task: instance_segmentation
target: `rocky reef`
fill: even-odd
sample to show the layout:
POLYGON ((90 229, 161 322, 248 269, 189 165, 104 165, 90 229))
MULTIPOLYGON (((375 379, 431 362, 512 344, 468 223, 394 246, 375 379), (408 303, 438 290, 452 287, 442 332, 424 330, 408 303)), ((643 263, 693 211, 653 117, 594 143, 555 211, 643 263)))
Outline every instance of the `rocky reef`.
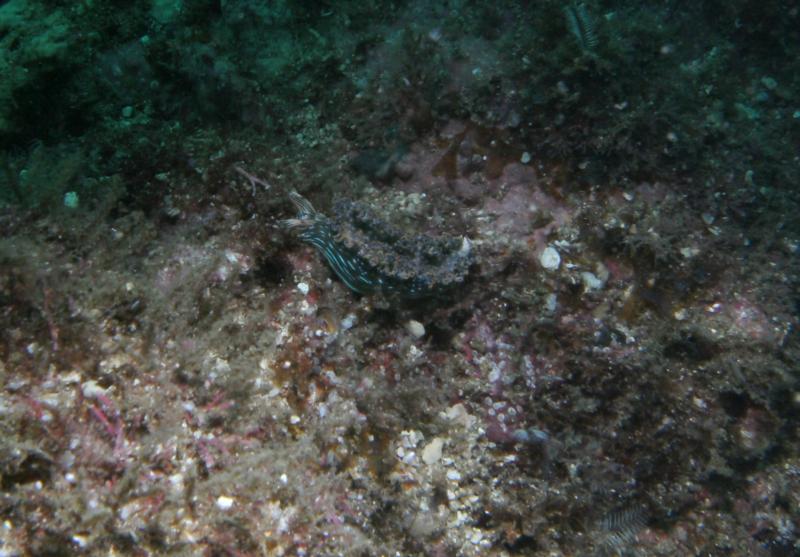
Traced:
POLYGON ((0 148, 0 557, 89 555, 549 557, 580 555, 705 555, 789 557, 800 553, 800 177, 800 12, 795 1, 560 1, 409 1, 129 2, 10 0, 0 2, 0 148))

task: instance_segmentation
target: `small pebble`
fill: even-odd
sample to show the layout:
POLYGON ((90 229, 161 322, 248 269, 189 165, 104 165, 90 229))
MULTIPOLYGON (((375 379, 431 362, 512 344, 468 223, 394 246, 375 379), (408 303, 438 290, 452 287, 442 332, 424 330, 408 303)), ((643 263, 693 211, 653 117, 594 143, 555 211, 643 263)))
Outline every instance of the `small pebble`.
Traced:
POLYGON ((587 291, 594 290, 599 290, 604 286, 604 282, 592 273, 587 271, 581 273, 581 278, 585 288, 587 291))
POLYGON ((106 391, 101 387, 93 380, 89 380, 82 384, 82 393, 85 398, 90 399, 97 397, 99 395, 105 395, 106 391))
POLYGON ((234 499, 230 497, 224 496, 219 496, 216 501, 216 505, 219 509, 224 511, 228 510, 232 507, 234 503, 234 499))
POLYGON ((560 255, 556 249, 551 246, 547 246, 542 252, 539 257, 539 260, 542 267, 548 270, 555 270, 559 268, 561 261, 560 255))
POLYGON ((409 448, 414 448, 425 438, 421 432, 414 430, 405 430, 401 432, 402 440, 402 446, 409 448))
POLYGON ((546 296, 545 301, 545 310, 549 313, 553 313, 556 311, 558 302, 556 293, 551 293, 546 296))
POLYGON ((700 251, 698 248, 691 246, 683 247, 678 250, 682 256, 686 259, 690 259, 690 258, 694 257, 700 253, 700 251))
POLYGON ((341 324, 342 329, 347 330, 351 329, 355 324, 357 319, 355 315, 351 313, 347 315, 342 319, 341 324))
POLYGON ((512 434, 514 441, 521 443, 528 443, 530 440, 530 436, 526 430, 522 429, 516 429, 512 434))
POLYGON ((301 282, 297 284, 297 288, 303 295, 307 295, 310 289, 308 284, 304 282, 301 282))
POLYGON ((414 320, 409 320, 406 324, 406 329, 410 334, 416 338, 420 338, 424 336, 426 331, 424 325, 418 321, 414 320))
POLYGON ((483 534, 479 530, 475 530, 472 535, 471 534, 470 541, 474 544, 479 544, 483 538, 483 534))
POLYGON ((527 152, 523 152, 521 156, 520 161, 522 164, 527 164, 531 162, 532 157, 530 153, 526 151, 527 152))
POLYGON ((448 470, 446 474, 447 479, 453 481, 457 481, 461 480, 461 475, 458 471, 454 470, 448 470))
POLYGON ((427 465, 431 465, 439 461, 442 455, 442 449, 444 443, 442 439, 437 437, 425 446, 422 453, 422 459, 427 465))

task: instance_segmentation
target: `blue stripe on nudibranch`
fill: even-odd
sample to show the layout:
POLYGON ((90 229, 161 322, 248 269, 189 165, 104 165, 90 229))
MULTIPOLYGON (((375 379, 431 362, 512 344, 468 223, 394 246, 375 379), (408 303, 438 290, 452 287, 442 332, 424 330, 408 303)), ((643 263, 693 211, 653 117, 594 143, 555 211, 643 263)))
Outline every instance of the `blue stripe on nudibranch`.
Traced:
POLYGON ((295 192, 290 192, 290 199, 298 210, 296 218, 283 221, 288 229, 298 231, 298 237, 316 248, 336 274, 350 289, 363 294, 379 291, 406 298, 418 298, 433 295, 447 288, 463 283, 472 261, 471 245, 467 239, 435 238, 425 236, 409 237, 373 216, 368 208, 360 204, 347 201, 336 203, 335 218, 330 218, 316 211, 310 202, 295 192))

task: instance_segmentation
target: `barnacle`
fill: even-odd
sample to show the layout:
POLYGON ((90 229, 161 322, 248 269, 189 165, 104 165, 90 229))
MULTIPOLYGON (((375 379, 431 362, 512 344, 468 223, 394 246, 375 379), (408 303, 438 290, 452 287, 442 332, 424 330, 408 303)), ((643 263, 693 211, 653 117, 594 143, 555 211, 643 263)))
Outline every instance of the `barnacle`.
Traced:
POLYGON ((380 219, 365 204, 344 200, 334 203, 333 217, 329 217, 315 210, 311 203, 296 192, 290 192, 290 198, 298 211, 297 217, 283 221, 287 229, 295 231, 300 239, 316 248, 341 280, 353 291, 364 294, 378 292, 403 298, 420 298, 432 296, 464 282, 472 262, 471 244, 466 237, 460 239, 443 237, 410 236, 380 219))

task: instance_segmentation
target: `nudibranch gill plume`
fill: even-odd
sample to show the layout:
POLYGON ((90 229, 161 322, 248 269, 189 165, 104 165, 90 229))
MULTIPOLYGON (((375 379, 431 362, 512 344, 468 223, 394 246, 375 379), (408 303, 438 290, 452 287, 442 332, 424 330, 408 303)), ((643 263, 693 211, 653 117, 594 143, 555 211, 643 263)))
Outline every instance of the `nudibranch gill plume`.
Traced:
POLYGON ((466 238, 411 236, 379 218, 365 204, 346 200, 339 200, 333 204, 333 216, 329 217, 317 211, 309 201, 293 190, 289 195, 298 212, 295 218, 284 221, 285 226, 296 233, 301 240, 315 247, 342 281, 353 291, 363 294, 379 292, 391 296, 409 299, 436 296, 464 283, 473 261, 471 242, 466 238))

